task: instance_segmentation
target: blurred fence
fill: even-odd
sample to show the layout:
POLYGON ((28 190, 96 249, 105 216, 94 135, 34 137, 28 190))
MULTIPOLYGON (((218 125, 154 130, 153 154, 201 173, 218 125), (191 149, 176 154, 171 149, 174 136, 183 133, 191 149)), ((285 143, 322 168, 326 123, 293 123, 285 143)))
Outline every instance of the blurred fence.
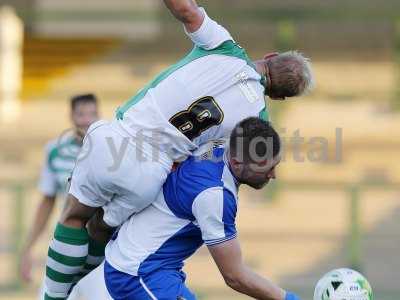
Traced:
POLYGON ((396 21, 395 32, 394 54, 396 76, 395 89, 396 89, 392 99, 392 108, 397 111, 400 111, 400 18, 396 21))
POLYGON ((20 182, 0 182, 0 195, 2 211, 0 213, 0 234, 2 238, 0 245, 0 263, 2 266, 2 273, 0 279, 0 291, 16 290, 21 288, 21 283, 18 276, 19 254, 22 244, 25 231, 25 205, 29 195, 25 194, 29 191, 33 189, 33 185, 20 182))
MULTIPOLYGON (((363 195, 371 190, 387 192, 400 190, 400 184, 388 182, 374 182, 355 184, 351 184, 344 182, 334 182, 328 183, 313 181, 277 181, 268 189, 266 198, 278 201, 282 192, 295 192, 298 198, 310 192, 316 192, 319 198, 323 198, 331 193, 340 192, 346 197, 344 201, 348 204, 339 208, 344 210, 339 213, 347 219, 346 232, 343 241, 338 235, 321 231, 317 237, 314 231, 308 235, 296 227, 293 221, 289 232, 283 233, 271 227, 265 236, 254 227, 250 230, 248 229, 241 235, 244 245, 253 252, 253 264, 258 265, 257 261, 263 261, 263 246, 274 253, 267 254, 275 260, 280 260, 279 249, 271 250, 277 248, 291 248, 297 244, 303 244, 317 245, 322 241, 330 243, 338 242, 343 243, 343 256, 340 261, 353 268, 364 271, 369 262, 365 262, 363 245, 366 232, 362 226, 363 222, 361 212, 363 204, 363 195), (254 247, 250 245, 260 243, 266 245, 254 247)), ((1 212, 0 225, 0 231, 3 238, 0 245, 0 256, 1 266, 9 266, 2 270, 3 274, 0 278, 0 292, 21 290, 22 286, 18 278, 18 266, 19 254, 26 232, 27 216, 32 214, 32 195, 35 189, 34 185, 28 182, 0 182, 0 193, 4 210, 1 212)), ((295 278, 295 290, 306 290, 305 295, 309 295, 316 277, 321 275, 317 265, 315 271, 305 270, 301 271, 301 280, 295 278), (310 275, 306 272, 316 273, 310 275)), ((326 214, 326 222, 330 222, 330 210, 332 210, 332 203, 322 204, 322 211, 313 211, 312 202, 302 199, 303 204, 307 209, 310 220, 317 214, 326 214)), ((196 290, 201 291, 204 296, 211 295, 218 295, 225 292, 213 287, 204 288, 202 280, 195 277, 194 285, 196 290)), ((381 293, 387 293, 393 296, 393 290, 386 291, 384 287, 378 286, 381 293)), ((393 241, 391 236, 388 232, 384 238, 385 244, 393 241)), ((375 263, 384 263, 385 260, 374 256, 375 263)), ((374 237, 377 243, 382 243, 382 237, 374 237)), ((297 212, 292 211, 289 218, 295 217, 297 212)), ((336 253, 324 253, 325 256, 336 255, 336 253)), ((200 259, 210 260, 208 256, 200 257, 200 259)), ((382 299, 395 300, 392 296, 388 298, 377 298, 382 299)), ((290 285, 293 280, 288 279, 286 284, 290 285)), ((249 212, 248 217, 252 217, 253 213, 249 212)), ((284 249, 290 253, 293 249, 284 249)), ((387 278, 388 281, 393 281, 393 278, 387 278)), ((43 243, 43 249, 48 245, 43 243)), ((279 262, 273 263, 279 267, 279 262)), ((260 223, 258 227, 264 227, 260 223)), ((304 230, 304 224, 300 224, 304 230)), ((45 238, 47 243, 49 236, 45 238)), ((268 266, 270 270, 274 266, 268 266)), ((322 270, 326 267, 321 265, 322 270)), ((285 222, 291 220, 281 220, 285 222)))
MULTIPOLYGON (((348 216, 348 237, 349 245, 347 255, 348 266, 356 270, 363 271, 363 257, 361 248, 361 244, 363 237, 363 229, 361 223, 360 211, 362 204, 362 198, 361 193, 371 190, 396 191, 400 191, 400 183, 390 182, 381 182, 377 181, 373 182, 348 183, 344 182, 329 182, 307 181, 278 181, 273 184, 271 189, 268 193, 268 197, 272 199, 279 199, 279 192, 284 191, 293 190, 300 191, 309 190, 325 192, 328 191, 343 191, 347 194, 348 206, 348 212, 342 212, 348 216)), ((328 215, 328 211, 324 212, 329 216, 328 215)))

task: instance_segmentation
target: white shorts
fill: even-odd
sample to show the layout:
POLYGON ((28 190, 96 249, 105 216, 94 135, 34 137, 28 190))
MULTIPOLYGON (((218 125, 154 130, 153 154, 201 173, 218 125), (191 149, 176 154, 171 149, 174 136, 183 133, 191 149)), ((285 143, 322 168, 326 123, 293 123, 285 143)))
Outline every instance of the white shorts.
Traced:
POLYGON ((116 121, 111 122, 99 121, 90 126, 72 174, 69 192, 83 204, 92 207, 104 207, 104 221, 111 227, 118 227, 133 214, 140 211, 152 203, 156 198, 172 167, 172 162, 165 153, 157 153, 152 146, 129 136, 116 121))
POLYGON ((105 283, 104 272, 104 263, 103 263, 92 271, 78 282, 76 286, 73 289, 70 295, 67 299, 70 300, 112 300, 112 298, 109 294, 106 287, 105 283))

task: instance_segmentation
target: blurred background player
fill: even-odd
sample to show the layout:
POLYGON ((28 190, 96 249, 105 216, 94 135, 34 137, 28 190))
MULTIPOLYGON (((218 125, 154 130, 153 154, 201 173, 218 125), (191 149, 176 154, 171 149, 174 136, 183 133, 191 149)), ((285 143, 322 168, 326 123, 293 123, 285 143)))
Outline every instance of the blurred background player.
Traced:
POLYGON ((56 205, 56 198, 60 200, 64 200, 67 192, 67 182, 72 170, 75 165, 76 158, 81 148, 83 139, 89 126, 99 118, 98 107, 96 96, 92 94, 83 94, 72 97, 70 101, 70 117, 73 128, 66 131, 57 138, 49 142, 46 148, 46 154, 41 173, 38 187, 42 195, 42 199, 31 224, 21 256, 20 275, 24 281, 30 282, 33 264, 34 261, 32 251, 36 243, 48 224, 56 205))

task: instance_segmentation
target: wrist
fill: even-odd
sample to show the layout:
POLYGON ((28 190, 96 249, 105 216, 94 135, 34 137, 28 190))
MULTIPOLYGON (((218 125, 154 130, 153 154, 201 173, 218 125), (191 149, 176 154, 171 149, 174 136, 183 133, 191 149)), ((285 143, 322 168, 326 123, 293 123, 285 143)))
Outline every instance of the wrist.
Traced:
POLYGON ((28 254, 29 256, 31 252, 31 248, 29 247, 24 247, 26 248, 22 248, 22 255, 27 256, 28 254))
POLYGON ((33 247, 33 242, 31 241, 27 241, 29 242, 22 247, 22 252, 26 254, 26 253, 30 253, 31 252, 33 247))
POLYGON ((284 300, 300 300, 300 298, 295 294, 291 292, 288 292, 287 290, 286 295, 284 300))

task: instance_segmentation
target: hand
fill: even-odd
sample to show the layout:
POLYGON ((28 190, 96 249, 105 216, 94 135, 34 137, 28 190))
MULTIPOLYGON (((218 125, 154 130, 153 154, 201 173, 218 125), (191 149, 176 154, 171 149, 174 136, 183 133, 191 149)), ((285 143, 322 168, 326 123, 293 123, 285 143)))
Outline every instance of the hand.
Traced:
POLYGON ((21 258, 20 265, 20 271, 19 269, 21 279, 25 282, 31 282, 32 280, 32 270, 33 260, 30 252, 24 252, 21 258))

